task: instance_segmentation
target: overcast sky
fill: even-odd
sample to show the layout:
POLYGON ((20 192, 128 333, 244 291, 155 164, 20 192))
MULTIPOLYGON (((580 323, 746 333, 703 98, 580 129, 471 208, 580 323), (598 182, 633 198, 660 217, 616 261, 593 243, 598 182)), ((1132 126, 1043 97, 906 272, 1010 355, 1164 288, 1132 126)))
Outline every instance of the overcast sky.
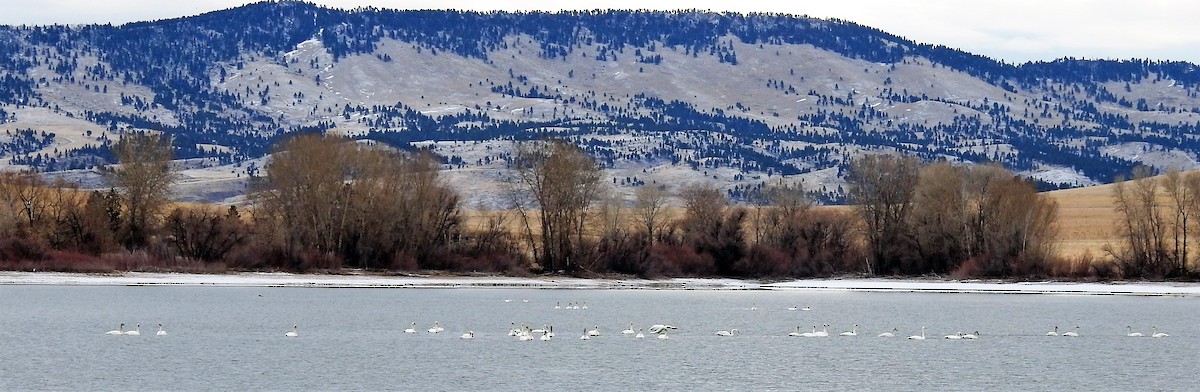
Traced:
MULTIPOLYGON (((454 0, 314 0, 316 4, 346 9, 362 6, 402 9, 538 10, 587 9, 691 9, 744 12, 778 12, 824 18, 838 18, 877 28, 918 42, 940 44, 1015 63, 1065 57, 1117 59, 1146 58, 1162 60, 1181 60, 1200 63, 1200 1, 1184 0, 782 0, 530 0, 508 1, 454 0)), ((121 23, 188 16, 253 2, 242 0, 39 0, 0 0, 0 24, 15 25, 121 23)))

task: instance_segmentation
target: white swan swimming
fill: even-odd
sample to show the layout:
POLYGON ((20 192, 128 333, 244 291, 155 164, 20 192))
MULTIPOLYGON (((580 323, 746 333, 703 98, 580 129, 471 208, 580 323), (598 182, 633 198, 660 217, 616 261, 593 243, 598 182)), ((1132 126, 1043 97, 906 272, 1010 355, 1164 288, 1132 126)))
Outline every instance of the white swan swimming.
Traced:
POLYGON ((633 330, 633 323, 631 322, 628 329, 622 331, 621 333, 625 335, 630 335, 635 333, 633 330))
POLYGON ((163 328, 163 326, 160 322, 158 325, 158 331, 156 332, 156 336, 165 336, 168 334, 167 333, 163 328))
POLYGON ((118 330, 112 330, 105 333, 108 335, 124 335, 124 331, 123 328, 125 324, 121 323, 118 330))
POLYGON ((460 339, 473 339, 474 337, 474 332, 469 330, 467 332, 460 336, 460 339))
POLYGON ((799 335, 802 337, 817 337, 818 335, 816 330, 816 326, 814 324, 812 332, 806 332, 799 335))
POLYGON ((916 335, 910 336, 906 339, 913 340, 926 340, 926 336, 925 332, 927 328, 923 326, 921 329, 921 335, 916 335))
POLYGON ((588 332, 589 332, 585 327, 585 330, 583 334, 580 338, 580 340, 590 340, 591 338, 588 332))
POLYGON ((287 337, 297 337, 298 335, 298 326, 294 326, 292 331, 286 332, 284 336, 287 337))
POLYGON ((416 328, 416 323, 414 322, 412 322, 409 328, 406 329, 402 332, 406 333, 413 334, 417 332, 415 328, 416 328))
POLYGON ((790 306, 792 307, 788 307, 787 310, 792 311, 800 310, 799 309, 799 308, 795 306, 790 306))
POLYGON ((797 326, 795 331, 791 332, 788 333, 787 336, 792 337, 801 337, 802 333, 800 331, 800 326, 797 326))
POLYGON ((586 301, 585 300, 580 308, 581 309, 588 309, 588 307, 586 303, 586 301))
POLYGON ((945 334, 944 339, 956 340, 959 340, 963 339, 963 334, 962 332, 958 332, 958 333, 950 335, 946 335, 945 334))
POLYGON ((890 338, 891 337, 895 337, 898 332, 898 328, 893 328, 893 330, 886 332, 881 333, 876 336, 881 337, 886 337, 890 338))
POLYGON ((975 332, 963 335, 963 338, 973 340, 978 339, 979 335, 980 335, 979 331, 973 331, 975 332))
POLYGON ((839 336, 857 336, 857 329, 858 325, 854 323, 852 330, 850 331, 846 331, 839 334, 839 336))
POLYGON ((634 338, 641 339, 645 337, 645 336, 642 332, 641 328, 639 328, 637 333, 634 337, 634 338))
POLYGON ((140 324, 137 324, 135 330, 127 331, 123 334, 133 336, 140 336, 140 324))
POLYGON ((548 341, 552 339, 552 335, 547 331, 545 334, 544 332, 540 338, 541 341, 548 341))
POLYGON ((822 331, 815 331, 814 334, 815 337, 828 337, 829 335, 828 331, 827 330, 829 326, 828 324, 823 324, 822 329, 822 331))
POLYGON ((591 330, 587 331, 587 334, 590 336, 600 336, 600 332, 597 325, 591 330))
POLYGON ((1142 333, 1138 332, 1133 332, 1131 326, 1127 326, 1127 330, 1128 332, 1127 336, 1130 337, 1140 337, 1144 336, 1142 333))
POLYGON ((811 309, 812 308, 807 306, 800 309, 802 311, 810 311, 811 309))
POLYGON ((439 321, 435 321, 434 325, 427 330, 430 333, 439 333, 443 331, 444 331, 444 327, 440 327, 439 321))
POLYGON ((1055 326, 1053 331, 1050 331, 1045 334, 1047 336, 1057 336, 1059 335, 1058 330, 1059 330, 1058 326, 1055 326))
POLYGON ((1061 336, 1068 337, 1079 337, 1078 331, 1079 327, 1077 325, 1073 327, 1072 331, 1069 331, 1061 334, 1061 336))
POLYGON ((548 338, 543 340, 548 340, 549 337, 550 338, 554 337, 555 335, 553 331, 553 326, 552 325, 548 326, 547 325, 547 330, 544 336, 548 338))
POLYGON ((741 333, 738 329, 735 328, 727 331, 725 330, 716 331, 715 335, 720 336, 731 336, 736 335, 741 333))
POLYGON ((1159 332, 1158 333, 1157 326, 1152 326, 1153 332, 1151 336, 1151 337, 1156 338, 1170 337, 1169 336, 1169 335, 1165 333, 1159 332))
POLYGON ((556 304, 554 308, 555 309, 561 309, 560 302, 556 302, 556 304))
POLYGON ((664 332, 658 335, 657 338, 661 340, 665 340, 669 339, 669 337, 666 332, 665 330, 664 332))

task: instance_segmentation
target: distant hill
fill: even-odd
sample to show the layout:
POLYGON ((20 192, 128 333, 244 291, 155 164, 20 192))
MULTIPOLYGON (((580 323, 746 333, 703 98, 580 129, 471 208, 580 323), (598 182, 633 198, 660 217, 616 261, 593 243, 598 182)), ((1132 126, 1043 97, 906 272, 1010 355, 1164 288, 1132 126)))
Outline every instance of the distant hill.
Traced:
POLYGON ((273 142, 288 133, 330 131, 407 148, 429 148, 443 157, 454 185, 474 190, 469 201, 484 207, 501 203, 488 195, 506 165, 512 140, 558 137, 580 144, 602 163, 617 190, 628 191, 641 184, 707 181, 720 184, 734 197, 770 181, 799 180, 831 202, 839 199, 844 165, 857 154, 894 150, 932 160, 996 162, 1039 181, 1045 189, 1103 183, 1139 164, 1196 169, 1200 134, 1200 75, 1195 64, 1168 61, 1071 59, 1014 65, 938 45, 917 42, 853 23, 776 14, 626 11, 534 13, 328 9, 296 1, 271 1, 184 18, 121 25, 0 27, 0 152, 9 166, 34 168, 95 185, 91 167, 112 160, 107 144, 129 130, 155 130, 173 134, 186 179, 178 190, 183 200, 237 202, 245 178, 259 172, 273 142))

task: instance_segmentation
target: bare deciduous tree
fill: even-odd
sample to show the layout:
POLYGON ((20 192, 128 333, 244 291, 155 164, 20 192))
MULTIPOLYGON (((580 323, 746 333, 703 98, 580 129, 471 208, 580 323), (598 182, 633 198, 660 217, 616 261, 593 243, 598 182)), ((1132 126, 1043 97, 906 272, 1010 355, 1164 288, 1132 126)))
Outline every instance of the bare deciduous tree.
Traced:
POLYGON ((111 148, 120 163, 109 170, 109 177, 113 185, 121 190, 124 203, 124 244, 130 248, 137 248, 145 245, 158 226, 162 211, 168 200, 170 187, 177 177, 171 166, 171 161, 174 154, 170 136, 165 134, 144 133, 140 134, 127 134, 111 148))
POLYGON ((578 263, 587 248, 584 237, 588 214, 600 193, 600 171, 594 160, 578 147, 562 141, 524 142, 516 147, 512 164, 516 177, 514 181, 519 188, 512 188, 509 193, 514 207, 521 215, 528 244, 541 270, 573 272, 580 267, 578 263), (533 221, 527 212, 530 207, 537 207, 540 232, 534 233, 533 221))
POLYGON ((669 196, 664 185, 645 185, 637 189, 633 209, 633 216, 651 246, 656 242, 669 225, 668 209, 669 196))
POLYGON ((918 161, 911 157, 895 155, 866 155, 853 160, 847 176, 849 201, 853 203, 865 225, 866 237, 871 256, 868 265, 869 273, 880 274, 906 272, 903 265, 910 236, 908 222, 913 196, 918 180, 918 161))

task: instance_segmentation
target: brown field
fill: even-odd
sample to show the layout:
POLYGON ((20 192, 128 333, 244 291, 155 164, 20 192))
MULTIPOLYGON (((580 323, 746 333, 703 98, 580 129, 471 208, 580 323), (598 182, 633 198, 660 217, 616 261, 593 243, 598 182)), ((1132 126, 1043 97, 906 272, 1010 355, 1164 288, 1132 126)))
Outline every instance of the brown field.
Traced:
POLYGON ((1058 228, 1060 240, 1057 251, 1062 256, 1071 258, 1089 253, 1097 258, 1106 255, 1103 249, 1106 244, 1119 245, 1116 224, 1118 216, 1114 208, 1113 184, 1047 192, 1045 194, 1058 202, 1059 208, 1058 228))

